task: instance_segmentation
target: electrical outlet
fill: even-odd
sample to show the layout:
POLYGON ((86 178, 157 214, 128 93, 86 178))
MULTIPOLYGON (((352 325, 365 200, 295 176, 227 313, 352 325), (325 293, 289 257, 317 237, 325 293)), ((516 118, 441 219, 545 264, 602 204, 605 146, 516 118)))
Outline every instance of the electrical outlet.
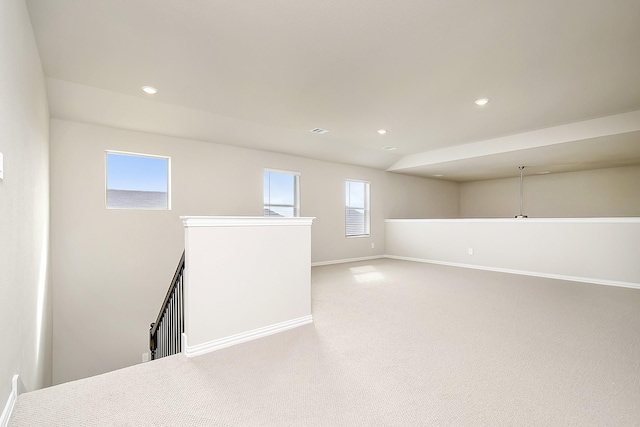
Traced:
POLYGON ((468 253, 469 255, 473 255, 474 251, 473 248, 468 248, 468 253))
POLYGON ((143 363, 148 362, 149 362, 149 353, 147 352, 143 353, 142 354, 142 361, 143 363))
POLYGON ((371 243, 371 247, 372 249, 375 248, 375 243, 371 243))

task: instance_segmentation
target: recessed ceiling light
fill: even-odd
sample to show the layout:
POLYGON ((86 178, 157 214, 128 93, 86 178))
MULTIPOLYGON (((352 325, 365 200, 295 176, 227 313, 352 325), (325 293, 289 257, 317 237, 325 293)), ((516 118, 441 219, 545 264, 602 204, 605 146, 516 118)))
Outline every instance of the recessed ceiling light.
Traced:
POLYGON ((489 101, 489 99, 485 98, 480 98, 475 101, 475 104, 479 106, 483 106, 486 105, 489 101))
POLYGON ((392 151, 397 149, 397 147, 391 146, 386 146, 382 147, 382 149, 388 151, 392 151))
POLYGON ((157 89, 153 87, 149 86, 144 86, 141 88, 145 93, 150 94, 155 94, 157 93, 157 89))
POLYGON ((377 131, 380 135, 383 135, 387 133, 387 131, 383 129, 381 129, 377 131))

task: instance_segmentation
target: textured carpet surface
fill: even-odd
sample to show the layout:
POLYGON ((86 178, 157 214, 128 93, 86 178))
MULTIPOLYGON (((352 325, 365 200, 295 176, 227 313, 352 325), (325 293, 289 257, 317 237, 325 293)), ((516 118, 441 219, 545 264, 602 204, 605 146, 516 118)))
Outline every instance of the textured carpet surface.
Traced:
POLYGON ((73 426, 457 426, 640 426, 640 290, 627 289, 391 260, 380 260, 313 268, 312 276, 313 324, 191 359, 180 355, 21 395, 9 427, 73 426))

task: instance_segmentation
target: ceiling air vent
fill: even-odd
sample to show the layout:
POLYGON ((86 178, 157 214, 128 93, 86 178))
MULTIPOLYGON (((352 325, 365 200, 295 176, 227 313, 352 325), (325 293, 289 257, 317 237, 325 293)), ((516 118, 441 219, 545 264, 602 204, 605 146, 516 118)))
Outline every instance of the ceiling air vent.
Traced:
POLYGON ((319 128, 315 128, 310 130, 311 133, 322 134, 326 134, 324 133, 330 132, 328 130, 319 128))

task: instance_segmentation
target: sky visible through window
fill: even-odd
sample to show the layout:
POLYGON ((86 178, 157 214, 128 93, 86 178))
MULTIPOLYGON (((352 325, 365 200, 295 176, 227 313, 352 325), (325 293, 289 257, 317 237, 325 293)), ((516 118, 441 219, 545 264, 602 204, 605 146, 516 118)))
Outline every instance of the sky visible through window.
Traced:
POLYGON ((365 209, 365 189, 366 185, 364 182, 360 182, 346 181, 346 206, 352 208, 358 208, 365 209))
POLYGON ((296 185, 297 175, 292 173, 282 173, 270 171, 264 171, 263 180, 263 201, 265 212, 265 216, 283 216, 290 217, 297 216, 297 202, 296 198, 297 192, 296 185))
POLYGON ((295 176, 291 174, 264 171, 264 204, 283 205, 294 205, 295 191, 295 176))
POLYGON ((370 218, 369 207, 369 183, 360 181, 346 181, 345 190, 345 215, 346 237, 359 236, 368 236, 370 233, 369 216, 370 218))
POLYGON ((111 209, 146 209, 165 210, 170 209, 169 196, 169 158, 122 153, 106 152, 106 208, 111 209))
POLYGON ((144 191, 153 192, 167 192, 168 182, 167 176, 168 170, 168 159, 159 157, 151 157, 135 155, 114 153, 107 153, 107 190, 114 190, 144 191))

